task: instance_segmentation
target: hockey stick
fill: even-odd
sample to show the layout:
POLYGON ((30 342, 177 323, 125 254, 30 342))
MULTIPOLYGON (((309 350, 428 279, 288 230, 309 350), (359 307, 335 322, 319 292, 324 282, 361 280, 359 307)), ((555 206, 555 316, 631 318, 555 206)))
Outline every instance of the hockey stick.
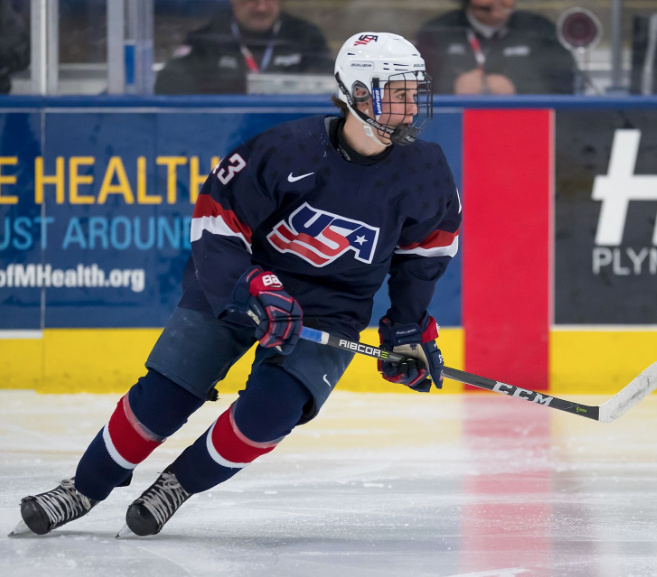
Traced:
MULTIPOLYGON (((615 421, 657 388, 657 361, 647 368, 618 393, 600 406, 584 405, 500 382, 456 369, 444 367, 444 376, 450 379, 483 389, 514 397, 608 424, 615 421)), ((302 339, 395 363, 402 362, 407 358, 404 356, 369 345, 334 336, 322 331, 303 327, 301 334, 302 339)))

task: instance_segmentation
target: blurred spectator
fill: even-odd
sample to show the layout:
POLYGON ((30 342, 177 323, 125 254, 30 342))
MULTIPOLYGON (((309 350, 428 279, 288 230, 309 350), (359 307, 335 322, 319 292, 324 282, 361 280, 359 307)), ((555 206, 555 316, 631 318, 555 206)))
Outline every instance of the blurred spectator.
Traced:
POLYGON ((158 75, 154 92, 161 94, 225 93, 246 93, 246 73, 304 73, 333 74, 333 62, 325 39, 318 27, 310 23, 290 15, 280 9, 280 0, 231 0, 229 4, 220 7, 217 16, 202 28, 188 34, 185 43, 176 50, 173 57, 158 75))
POLYGON ((0 0, 0 93, 9 93, 11 88, 10 74, 26 69, 30 62, 30 43, 23 20, 14 9, 11 0, 0 0))
POLYGON ((559 43, 554 24, 542 16, 515 9, 515 0, 463 0, 463 7, 433 19, 423 26, 417 35, 417 45, 427 64, 427 69, 434 79, 434 91, 439 94, 566 94, 574 92, 575 62, 570 52, 559 43))

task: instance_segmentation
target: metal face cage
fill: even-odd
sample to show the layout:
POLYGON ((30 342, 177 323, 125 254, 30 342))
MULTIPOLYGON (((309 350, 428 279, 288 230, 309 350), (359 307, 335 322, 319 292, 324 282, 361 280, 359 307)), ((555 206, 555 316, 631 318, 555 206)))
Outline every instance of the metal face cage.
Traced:
POLYGON ((433 118, 433 90, 431 77, 425 71, 410 71, 389 75, 386 82, 382 87, 379 77, 373 77, 370 88, 360 81, 355 81, 349 91, 336 72, 336 79, 340 89, 345 96, 351 108, 362 121, 376 130, 379 137, 401 146, 414 142, 428 121, 433 118), (357 102, 367 102, 371 98, 375 118, 370 117, 357 109, 357 102), (411 124, 403 124, 404 118, 413 117, 411 124), (403 93, 403 100, 394 99, 403 93), (360 89, 361 95, 356 94, 360 89))
POLYGON ((379 86, 380 82, 377 77, 373 77, 371 90, 374 115, 378 120, 369 123, 377 130, 380 137, 387 135, 394 144, 405 145, 413 143, 426 124, 433 116, 433 90, 431 77, 423 71, 411 71, 390 75, 384 87, 379 86), (409 117, 413 118, 412 123, 402 123, 409 117))

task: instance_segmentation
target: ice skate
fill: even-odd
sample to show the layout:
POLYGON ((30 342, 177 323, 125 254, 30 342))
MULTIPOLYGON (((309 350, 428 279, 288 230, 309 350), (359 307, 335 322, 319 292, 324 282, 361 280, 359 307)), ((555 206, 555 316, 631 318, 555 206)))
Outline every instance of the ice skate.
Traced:
POLYGON ((160 532, 164 526, 177 510, 191 495, 181 486, 176 477, 170 470, 166 470, 158 478, 140 497, 131 504, 126 513, 126 526, 117 534, 117 538, 121 538, 131 532, 139 536, 147 536, 154 535, 160 532))
POLYGON ((74 478, 63 480, 55 489, 33 496, 27 496, 21 500, 21 512, 22 520, 9 536, 15 536, 30 532, 37 535, 44 535, 61 526, 85 515, 99 502, 88 498, 81 494, 74 486, 74 478))

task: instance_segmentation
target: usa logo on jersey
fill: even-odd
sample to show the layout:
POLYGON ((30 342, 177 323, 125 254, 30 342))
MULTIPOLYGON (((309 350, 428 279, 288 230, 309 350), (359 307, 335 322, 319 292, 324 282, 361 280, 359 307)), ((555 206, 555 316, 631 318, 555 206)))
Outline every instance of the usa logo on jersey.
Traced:
POLYGON ((379 228, 372 227, 362 222, 346 218, 326 211, 316 209, 305 202, 301 207, 294 211, 289 218, 278 223, 267 237, 272 246, 282 253, 293 253, 316 267, 325 266, 351 250, 355 253, 354 258, 367 264, 371 264, 378 239, 379 228))

